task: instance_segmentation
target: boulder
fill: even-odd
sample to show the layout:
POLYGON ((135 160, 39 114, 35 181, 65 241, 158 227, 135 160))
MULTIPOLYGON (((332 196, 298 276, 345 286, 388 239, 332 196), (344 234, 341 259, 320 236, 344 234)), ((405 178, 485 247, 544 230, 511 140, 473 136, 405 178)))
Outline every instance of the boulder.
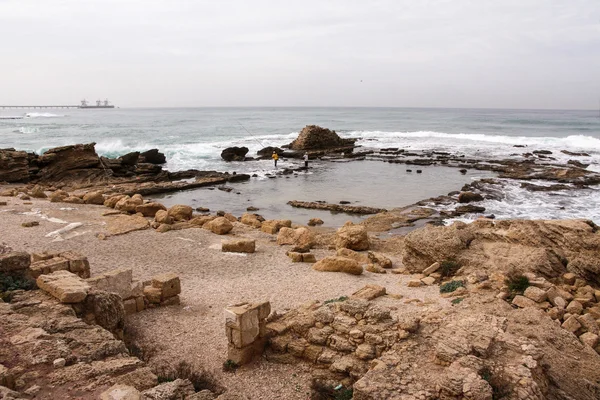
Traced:
POLYGON ((103 192, 96 191, 92 191, 94 192, 87 192, 83 197, 83 199, 84 203, 88 204, 103 205, 105 201, 104 197, 102 193, 103 192))
POLYGON ((483 199, 482 195, 473 192, 467 191, 465 192, 461 192, 458 197, 458 202, 461 203, 466 203, 482 201, 483 199))
POLYGON ((115 196, 111 196, 106 199, 105 199, 104 203, 103 203, 105 207, 114 208, 115 208, 116 204, 122 199, 128 197, 127 195, 113 195, 115 196))
POLYGON ((313 243, 313 238, 311 233, 306 227, 302 227, 295 229, 290 228, 286 227, 282 227, 279 231, 277 238, 277 245, 288 245, 303 246, 312 247, 313 243))
POLYGON ((135 208, 135 212, 138 213, 142 213, 143 216, 148 217, 155 217, 156 213, 161 210, 166 211, 167 209, 163 204, 156 202, 148 202, 150 203, 146 203, 136 206, 135 208))
POLYGON ((150 150, 140 153, 139 162, 141 163, 162 164, 166 163, 166 159, 165 154, 158 151, 158 149, 150 149, 150 150))
POLYGON ((95 142, 88 144, 81 144, 58 147, 50 149, 40 156, 37 161, 41 168, 38 174, 39 179, 46 181, 59 181, 66 179, 96 178, 105 176, 105 171, 100 166, 100 160, 95 150, 95 142))
POLYGON ((155 220, 157 223, 164 224, 172 224, 173 222, 173 218, 169 215, 168 211, 162 210, 158 210, 155 214, 155 220))
POLYGON ((203 228, 211 231, 214 233, 221 235, 226 234, 233 229, 233 224, 229 220, 224 217, 218 217, 213 220, 206 223, 202 226, 203 228))
POLYGON ((161 290, 161 302, 168 298, 173 297, 181 293, 181 288, 180 279, 177 274, 171 272, 167 272, 153 277, 152 282, 152 287, 161 290))
POLYGON ((142 392, 142 399, 147 400, 182 400, 191 399, 195 394, 194 386, 188 379, 177 379, 170 382, 166 382, 142 392))
POLYGON ((203 226, 204 224, 213 220, 217 217, 214 216, 206 215, 201 215, 203 216, 199 216, 192 218, 189 222, 189 223, 195 226, 203 226))
POLYGON ((289 146, 290 149, 295 150, 325 149, 334 147, 353 146, 356 140, 352 139, 343 139, 338 136, 336 132, 314 125, 308 125, 303 128, 299 135, 289 146))
POLYGON ((97 290, 91 290, 85 300, 84 304, 84 320, 89 323, 94 323, 113 333, 119 334, 123 331, 125 319, 125 313, 123 301, 118 294, 97 290))
POLYGON ((84 202, 82 198, 75 196, 70 196, 64 199, 63 198, 63 202, 73 204, 83 204, 84 202))
POLYGON ((48 197, 44 191, 44 189, 38 185, 37 185, 31 190, 30 195, 31 197, 36 198, 46 198, 48 197))
POLYGON ((319 218, 311 218, 308 222, 307 226, 315 226, 324 224, 323 220, 322 220, 319 218))
POLYGON ((231 147, 224 149, 221 153, 221 157, 226 161, 244 161, 245 157, 249 150, 247 147, 239 147, 231 147))
POLYGON ((222 252, 227 252, 248 253, 255 253, 255 240, 251 239, 237 239, 239 240, 222 241, 222 252))
MULTIPOLYGON (((62 202, 67 198, 69 197, 69 193, 65 191, 61 190, 57 190, 49 194, 50 203, 51 202, 62 202)), ((114 206, 115 205, 111 206, 114 207, 114 206)))
POLYGON ((356 225, 349 221, 342 227, 337 230, 335 241, 336 248, 347 248, 353 250, 360 251, 369 249, 369 243, 366 226, 360 225, 356 225))
POLYGON ((19 182, 28 182, 30 177, 29 174, 29 161, 28 154, 24 151, 17 151, 14 149, 0 149, 0 181, 12 183, 19 182))
POLYGON ((266 220, 262 223, 261 227, 261 231, 271 234, 276 234, 282 227, 286 227, 291 228, 291 220, 266 220))
POLYGON ((382 296, 386 294, 386 288, 382 286, 372 284, 368 284, 354 293, 353 292, 352 297, 368 300, 372 300, 378 297, 382 296))
POLYGON ((328 272, 344 272, 355 275, 359 275, 363 273, 363 267, 356 261, 348 258, 336 256, 330 256, 322 259, 318 261, 314 264, 312 268, 317 271, 328 272))
POLYGON ((192 217, 193 211, 192 207, 185 205, 175 205, 168 209, 168 215, 175 221, 189 221, 192 217))
POLYGON ((276 147, 269 146, 264 148, 263 148, 257 152, 257 155, 261 158, 265 158, 270 159, 272 156, 272 152, 276 152, 281 158, 284 153, 284 150, 280 148, 276 147))
POLYGON ((7 273, 17 271, 23 271, 28 269, 31 263, 31 259, 29 254, 25 252, 9 252, 5 254, 0 254, 0 273, 7 273))
POLYGON ((353 259, 359 263, 361 264, 365 264, 369 262, 369 259, 368 254, 363 253, 352 250, 345 248, 339 248, 336 253, 337 256, 339 256, 353 259))
POLYGON ((123 198, 122 198, 116 203, 114 208, 117 210, 123 211, 131 213, 135 213, 136 208, 137 206, 142 204, 144 202, 140 198, 136 198, 127 196, 123 198))
POLYGON ((135 166, 138 162, 140 152, 131 152, 119 157, 118 158, 118 159, 123 166, 135 166))
POLYGON ((244 213, 240 219, 240 220, 243 224, 251 226, 255 228, 259 228, 261 227, 264 220, 260 215, 256 214, 244 213))

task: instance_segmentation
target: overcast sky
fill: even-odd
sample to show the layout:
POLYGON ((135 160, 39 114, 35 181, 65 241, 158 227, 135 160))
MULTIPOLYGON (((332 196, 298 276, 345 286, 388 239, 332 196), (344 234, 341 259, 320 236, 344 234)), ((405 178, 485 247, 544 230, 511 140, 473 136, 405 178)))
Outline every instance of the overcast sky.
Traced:
POLYGON ((160 1, 156 0, 80 0, 66 1, 0 0, 0 104, 78 103, 84 97, 90 100, 107 97, 120 107, 199 106, 352 106, 533 108, 598 109, 600 94, 600 0, 375 0, 303 1, 261 0, 160 1))

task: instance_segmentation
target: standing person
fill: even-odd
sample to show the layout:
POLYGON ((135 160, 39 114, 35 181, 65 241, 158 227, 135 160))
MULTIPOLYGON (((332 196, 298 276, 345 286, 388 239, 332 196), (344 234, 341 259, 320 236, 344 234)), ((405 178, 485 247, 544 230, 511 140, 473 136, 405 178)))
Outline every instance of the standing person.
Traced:
POLYGON ((309 157, 307 152, 306 151, 303 157, 304 161, 304 165, 307 170, 308 168, 308 163, 309 157))
POLYGON ((275 151, 273 151, 272 158, 274 161, 274 165, 276 169, 277 167, 277 163, 279 158, 277 152, 275 151))

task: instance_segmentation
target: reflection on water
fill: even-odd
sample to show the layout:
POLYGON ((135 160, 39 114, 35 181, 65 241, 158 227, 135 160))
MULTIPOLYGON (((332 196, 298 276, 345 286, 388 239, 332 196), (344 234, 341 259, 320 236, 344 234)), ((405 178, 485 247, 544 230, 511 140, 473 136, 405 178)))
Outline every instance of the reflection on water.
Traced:
POLYGON ((328 203, 337 203, 348 200, 352 204, 390 209, 415 203, 420 200, 445 194, 451 191, 459 190, 466 183, 471 182, 474 178, 489 177, 491 173, 474 171, 463 175, 455 168, 439 166, 410 166, 373 161, 356 161, 343 163, 312 163, 310 172, 259 180, 253 178, 246 182, 227 184, 234 189, 230 192, 207 188, 202 188, 163 196, 153 197, 168 206, 176 204, 187 204, 195 207, 207 207, 212 211, 223 210, 239 216, 245 212, 247 207, 252 206, 260 208, 257 212, 267 219, 291 219, 294 223, 306 224, 309 219, 315 217, 321 218, 327 226, 340 226, 348 220, 358 222, 366 217, 326 211, 294 208, 286 204, 289 200, 310 201, 324 201, 328 203), (423 172, 416 174, 417 168, 423 172), (413 172, 405 172, 411 168, 413 172))

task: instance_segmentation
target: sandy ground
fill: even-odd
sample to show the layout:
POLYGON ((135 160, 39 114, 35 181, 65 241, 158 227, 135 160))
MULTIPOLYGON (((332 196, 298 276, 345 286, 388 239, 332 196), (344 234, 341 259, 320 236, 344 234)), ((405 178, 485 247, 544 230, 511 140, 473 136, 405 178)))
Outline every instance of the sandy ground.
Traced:
MULTIPOLYGON (((379 300, 400 313, 415 307, 436 307, 449 305, 447 300, 440 299, 437 286, 422 288, 407 288, 406 283, 411 277, 406 275, 365 273, 359 276, 336 273, 326 273, 313 271, 310 264, 292 263, 285 254, 289 246, 277 246, 275 237, 236 223, 232 235, 257 239, 257 253, 245 255, 220 252, 221 237, 203 229, 192 229, 159 233, 150 229, 99 240, 95 234, 104 231, 107 218, 101 214, 110 210, 102 206, 76 205, 32 199, 30 205, 17 198, 1 197, 9 204, 0 207, 0 240, 17 250, 30 252, 75 250, 89 258, 92 275, 118 268, 133 268, 134 279, 145 280, 159 273, 172 271, 179 274, 182 284, 181 305, 148 310, 129 317, 128 323, 133 324, 142 335, 144 343, 157 350, 150 363, 166 360, 174 363, 185 360, 210 372, 230 393, 249 399, 308 399, 310 376, 307 366, 274 364, 261 359, 232 373, 222 373, 222 365, 226 358, 226 341, 223 310, 228 304, 269 300, 274 311, 282 312, 311 300, 323 301, 352 293, 369 283, 386 286, 388 293, 404 295, 400 300, 387 296, 379 300), (45 237, 49 233, 73 222, 83 222, 81 226, 59 237, 45 237), (21 222, 38 221, 41 225, 28 228, 21 227, 21 222), (423 303, 406 303, 411 299, 420 299, 423 303)), ((318 259, 333 254, 332 250, 317 249, 313 251, 318 259)), ((392 258, 397 267, 401 260, 392 258)))

